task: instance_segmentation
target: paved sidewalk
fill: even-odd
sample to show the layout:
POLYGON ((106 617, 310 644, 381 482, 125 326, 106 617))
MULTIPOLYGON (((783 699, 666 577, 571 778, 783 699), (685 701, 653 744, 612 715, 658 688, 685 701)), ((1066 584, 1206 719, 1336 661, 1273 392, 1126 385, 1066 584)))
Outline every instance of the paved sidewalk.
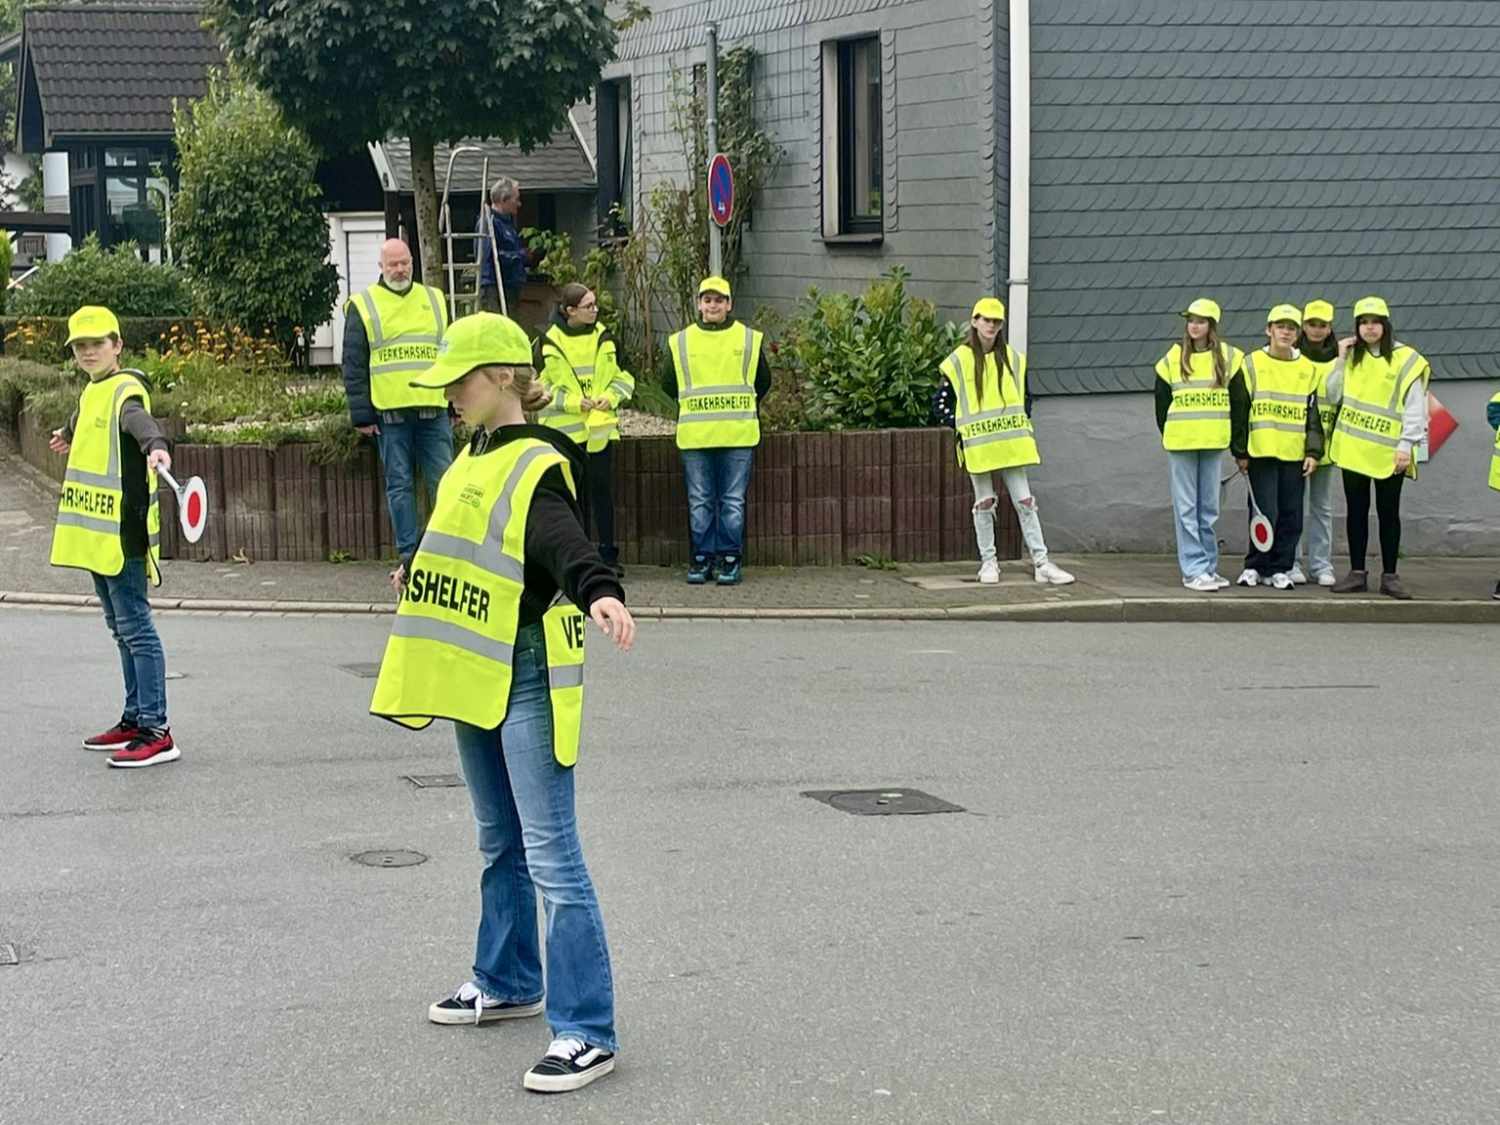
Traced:
MULTIPOLYGON (((815 616, 1117 621, 1355 621, 1500 623, 1500 603, 1489 598, 1500 571, 1500 559, 1420 558, 1403 564, 1403 577, 1418 599, 1402 604, 1380 597, 1335 596, 1315 586, 1289 591, 1231 589, 1207 596, 1183 590, 1172 556, 1112 555, 1057 556, 1057 561, 1078 576, 1077 584, 1061 588, 1036 585, 1027 563, 1006 563, 999 586, 979 587, 973 563, 905 564, 887 572, 854 567, 748 567, 746 584, 735 588, 689 587, 682 568, 629 566, 626 578, 628 600, 641 616, 815 616)), ((392 608, 386 565, 378 563, 205 563, 172 561, 165 565, 166 580, 154 599, 163 609, 383 612, 392 608)), ((57 486, 17 457, 0 437, 0 602, 34 604, 53 594, 61 604, 78 604, 93 593, 88 576, 47 564, 57 486)))

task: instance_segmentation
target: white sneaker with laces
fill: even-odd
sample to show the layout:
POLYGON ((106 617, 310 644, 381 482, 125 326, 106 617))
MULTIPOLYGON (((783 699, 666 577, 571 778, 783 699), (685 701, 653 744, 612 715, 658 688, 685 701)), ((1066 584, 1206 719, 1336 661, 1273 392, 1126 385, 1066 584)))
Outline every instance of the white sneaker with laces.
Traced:
POLYGON ((998 584, 1000 577, 1000 569, 998 563, 992 559, 982 563, 978 573, 978 583, 987 585, 998 584))
POLYGON ((1247 587, 1254 587, 1258 585, 1260 581, 1260 576, 1255 569, 1245 568, 1236 579, 1236 584, 1247 587))
POLYGON ((1280 590, 1294 589, 1295 585, 1295 581, 1291 574, 1286 572, 1279 572, 1271 576, 1269 583, 1273 588, 1280 590))
POLYGON ((1294 585, 1305 585, 1308 581, 1307 576, 1299 563, 1295 563, 1287 573, 1294 585))
POLYGON ((1319 587, 1332 587, 1337 581, 1335 574, 1331 571, 1323 571, 1316 574, 1314 579, 1319 587))
POLYGON ((1197 592, 1217 592, 1220 587, 1211 575, 1201 575, 1191 578, 1183 578, 1183 584, 1187 589, 1197 592))
POLYGON ((1230 587, 1232 584, 1229 580, 1217 572, 1215 572, 1210 576, 1218 588, 1222 589, 1230 587))
POLYGON ((1075 576, 1059 567, 1052 562, 1048 561, 1037 566, 1034 573, 1035 581, 1040 584, 1063 585, 1071 584, 1076 581, 1075 576))

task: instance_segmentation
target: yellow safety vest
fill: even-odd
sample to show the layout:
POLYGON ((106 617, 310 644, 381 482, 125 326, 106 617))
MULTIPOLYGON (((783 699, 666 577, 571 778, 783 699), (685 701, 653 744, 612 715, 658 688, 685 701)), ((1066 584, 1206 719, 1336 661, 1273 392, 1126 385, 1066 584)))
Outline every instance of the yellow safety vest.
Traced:
MULTIPOLYGON (((1497 429, 1496 440, 1492 457, 1488 481, 1489 485, 1492 489, 1500 490, 1500 429, 1497 429)), ((1500 393, 1496 393, 1490 401, 1491 404, 1500 403, 1500 393)))
POLYGON ((444 295, 436 288, 414 283, 405 294, 397 294, 383 285, 376 284, 350 298, 348 307, 355 309, 363 322, 370 345, 370 391, 372 404, 378 411, 420 407, 443 407, 446 402, 442 389, 411 388, 409 384, 413 375, 428 370, 436 360, 439 345, 448 323, 444 295))
POLYGON ((1316 377, 1316 399, 1323 439, 1323 453, 1319 462, 1320 467, 1330 465, 1332 461, 1332 439, 1338 411, 1338 404, 1330 399, 1328 392, 1328 380, 1337 363, 1336 359, 1321 361, 1313 361, 1316 377))
POLYGON ((1181 367, 1181 344, 1174 344, 1156 364, 1155 373, 1172 389, 1172 398, 1162 436, 1163 448, 1170 451, 1205 450, 1221 450, 1229 448, 1231 434, 1229 381, 1240 371, 1244 356, 1240 350, 1222 342, 1218 347, 1224 360, 1224 384, 1216 386, 1214 355, 1209 351, 1193 352, 1189 359, 1192 376, 1184 378, 1181 367))
POLYGON ((983 380, 977 380, 973 349, 963 344, 941 363, 941 371, 955 390, 955 428, 959 439, 958 460, 971 475, 1003 468, 1040 464, 1040 458, 1031 423, 1025 409, 1026 357, 1007 345, 1008 370, 1001 376, 993 352, 986 354, 983 380))
POLYGON ((1315 393, 1317 380, 1316 370, 1311 360, 1295 352, 1292 359, 1284 360, 1273 356, 1267 348, 1245 355, 1244 366, 1246 384, 1251 396, 1248 448, 1249 456, 1292 462, 1304 460, 1306 446, 1308 398, 1315 393))
MULTIPOLYGON (((1392 355, 1388 358, 1367 353, 1359 364, 1351 365, 1347 359, 1338 361, 1343 373, 1342 396, 1333 437, 1332 460, 1341 467, 1377 479, 1387 479, 1395 472, 1395 453, 1401 437, 1404 404, 1411 388, 1419 380, 1425 381, 1430 372, 1429 364, 1416 350, 1397 342, 1392 355)), ((1414 452, 1406 475, 1417 477, 1417 463, 1414 452)))
MULTIPOLYGON (((474 456, 466 448, 454 461, 440 483, 433 513, 414 559, 382 661, 370 711, 412 729, 422 729, 439 717, 486 729, 498 728, 507 713, 512 677, 512 660, 524 583, 524 538, 532 499, 546 471, 561 465, 570 491, 578 492, 568 459, 544 440, 521 437, 492 452, 474 456)), ((560 600, 543 617, 553 726, 553 756, 560 765, 572 766, 577 760, 583 703, 584 616, 576 607, 560 600)))
MULTIPOLYGON (((55 566, 81 568, 107 577, 121 574, 125 561, 121 536, 124 495, 120 419, 125 401, 137 397, 148 412, 151 400, 138 371, 124 370, 88 384, 80 395, 78 418, 71 443, 49 561, 55 566)), ((153 585, 160 585, 160 522, 156 474, 148 468, 147 571, 153 585)))
POLYGON ((563 433, 592 453, 603 451, 608 443, 619 439, 618 406, 634 392, 634 377, 619 367, 615 343, 597 323, 591 333, 568 334, 560 325, 552 324, 539 342, 542 364, 540 378, 552 393, 552 401, 537 414, 539 422, 563 433), (608 400, 612 406, 583 413, 578 405, 583 397, 608 400))
POLYGON ((672 336, 668 343, 677 383, 679 407, 676 438, 679 449, 730 448, 754 447, 760 443, 760 429, 754 385, 764 335, 744 324, 734 324, 713 332, 695 324, 672 336))

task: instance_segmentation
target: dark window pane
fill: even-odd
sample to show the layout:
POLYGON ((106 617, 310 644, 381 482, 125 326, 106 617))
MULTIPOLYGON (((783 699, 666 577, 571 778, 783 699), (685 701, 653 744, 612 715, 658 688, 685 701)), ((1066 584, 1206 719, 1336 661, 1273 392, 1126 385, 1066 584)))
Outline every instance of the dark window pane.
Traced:
POLYGON ((879 39, 869 38, 841 43, 839 47, 839 114, 840 230, 846 233, 881 231, 882 216, 882 98, 879 39))

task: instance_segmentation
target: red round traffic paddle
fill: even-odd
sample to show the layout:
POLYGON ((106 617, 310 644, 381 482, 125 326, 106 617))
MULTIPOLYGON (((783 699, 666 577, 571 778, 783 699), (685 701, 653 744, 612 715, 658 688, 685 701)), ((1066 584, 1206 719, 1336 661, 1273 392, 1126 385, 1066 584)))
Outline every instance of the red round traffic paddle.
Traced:
POLYGON ((166 469, 155 470, 168 485, 176 496, 178 520, 183 534, 189 543, 198 543, 206 526, 207 514, 206 487, 200 477, 194 476, 189 478, 185 485, 179 484, 166 469))
POLYGON ((1260 509, 1254 495, 1253 485, 1246 473, 1248 495, 1252 513, 1249 530, 1250 541, 1258 552, 1267 553, 1274 544, 1274 528, 1271 522, 1260 509))

